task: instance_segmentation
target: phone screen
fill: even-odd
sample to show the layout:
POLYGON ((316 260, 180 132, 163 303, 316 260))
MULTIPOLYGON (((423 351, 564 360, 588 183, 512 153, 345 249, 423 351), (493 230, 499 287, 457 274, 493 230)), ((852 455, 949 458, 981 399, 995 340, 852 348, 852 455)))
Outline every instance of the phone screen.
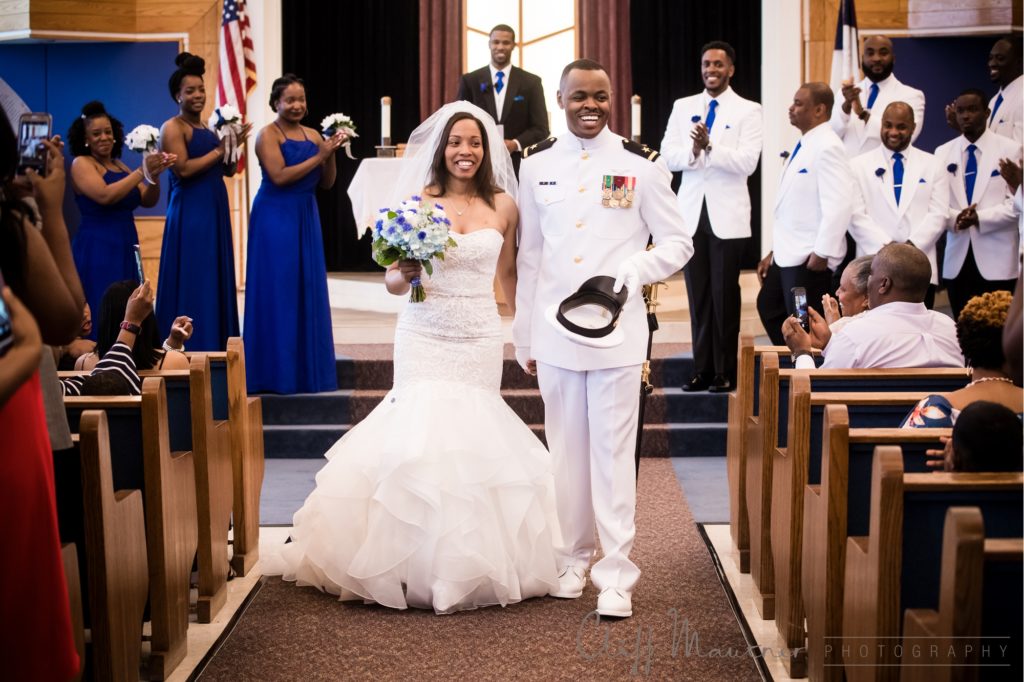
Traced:
POLYGON ((45 174, 46 166, 47 151, 42 141, 50 138, 52 131, 52 121, 48 114, 27 114, 22 116, 19 122, 19 160, 18 173, 23 174, 26 168, 32 168, 41 174, 45 174))
MULTIPOLYGON (((13 342, 13 334, 9 311, 1 295, 0 298, 0 356, 4 355, 13 342)), ((0 292, 4 285, 2 273, 0 273, 0 292)))
POLYGON ((139 283, 143 283, 145 279, 142 262, 141 249, 139 244, 134 244, 133 249, 137 270, 137 275, 139 283))
POLYGON ((801 287, 793 287, 791 291, 794 297, 795 314, 799 319, 801 325, 805 331, 809 331, 809 325, 807 307, 807 298, 805 288, 801 287))

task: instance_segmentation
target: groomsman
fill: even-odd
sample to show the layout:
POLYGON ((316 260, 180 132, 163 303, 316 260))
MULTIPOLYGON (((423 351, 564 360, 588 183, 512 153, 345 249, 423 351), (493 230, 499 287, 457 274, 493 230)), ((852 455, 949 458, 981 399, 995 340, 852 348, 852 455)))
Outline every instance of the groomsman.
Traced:
POLYGON ((999 86, 999 90, 989 103, 990 113, 988 123, 989 130, 996 133, 1015 140, 1019 146, 1024 136, 1024 80, 1022 73, 1021 40, 1019 34, 1011 37, 998 40, 991 49, 988 59, 988 68, 991 81, 999 86))
POLYGON ((1021 151, 1019 143, 990 131, 987 126, 991 113, 986 105, 986 94, 976 89, 967 89, 960 94, 953 105, 957 123, 961 136, 936 148, 935 156, 946 169, 949 180, 948 207, 946 223, 947 238, 943 269, 943 280, 948 292, 954 318, 958 317, 961 310, 971 297, 990 291, 1001 290, 1013 291, 1019 269, 1019 246, 1018 219, 1009 187, 999 175, 999 163, 1002 158, 1019 159, 1021 151))
POLYGON ((833 271, 840 263, 846 251, 845 235, 851 219, 854 185, 850 164, 841 141, 829 124, 834 97, 826 83, 812 82, 800 86, 789 109, 790 122, 801 131, 802 136, 789 156, 782 174, 775 204, 773 232, 774 249, 758 264, 757 273, 762 285, 756 302, 760 317, 774 345, 785 345, 781 327, 784 320, 795 312, 792 287, 804 287, 808 303, 821 313, 821 296, 830 291, 833 271))
POLYGON ((857 256, 877 253, 886 242, 910 243, 927 255, 931 268, 931 284, 925 299, 926 307, 932 309, 938 281, 936 243, 944 235, 949 204, 948 173, 933 155, 910 145, 915 128, 914 111, 906 102, 893 102, 887 106, 881 116, 881 146, 852 160, 851 165, 859 190, 854 197, 854 208, 850 231, 857 243, 857 256))
POLYGON ((514 30, 509 26, 500 23, 491 30, 489 41, 491 60, 489 65, 463 75, 460 80, 457 99, 471 102, 488 112, 503 131, 505 144, 512 157, 514 166, 517 174, 522 157, 521 153, 524 148, 543 140, 549 135, 549 126, 541 79, 536 75, 511 65, 511 56, 516 44, 514 30))
POLYGON ((894 54, 892 41, 884 36, 870 36, 864 42, 862 56, 862 69, 865 76, 859 83, 842 84, 841 92, 835 94, 837 101, 841 98, 842 104, 834 109, 831 116, 832 127, 841 138, 848 154, 851 158, 879 146, 881 123, 880 113, 893 101, 901 101, 909 104, 914 111, 915 120, 919 122, 911 141, 915 140, 923 126, 925 107, 925 96, 922 91, 908 86, 899 81, 893 73, 894 65, 894 54))
POLYGON ((678 197, 684 220, 684 229, 694 242, 694 254, 684 269, 691 320, 695 373, 682 390, 721 392, 729 391, 735 385, 741 299, 739 282, 740 260, 751 231, 751 208, 746 179, 755 171, 762 148, 762 113, 760 104, 741 97, 732 90, 730 82, 735 70, 735 50, 726 42, 714 41, 702 47, 701 74, 706 89, 701 93, 676 100, 662 142, 661 151, 670 170, 683 172, 678 197))
POLYGON ((631 597, 641 571, 629 558, 635 535, 636 470, 634 461, 642 366, 647 350, 648 330, 641 286, 667 277, 682 268, 692 253, 691 239, 684 233, 682 216, 671 188, 671 175, 657 152, 618 136, 607 127, 612 93, 608 72, 599 63, 583 58, 564 67, 557 101, 565 113, 568 132, 526 149, 519 188, 520 236, 517 259, 518 281, 513 337, 518 361, 528 373, 536 373, 545 406, 545 432, 551 455, 562 544, 557 549, 560 565, 559 588, 552 596, 571 599, 582 595, 588 567, 596 551, 595 528, 604 554, 589 572, 599 592, 596 611, 602 616, 627 617, 632 614, 631 597), (558 332, 545 313, 575 292, 582 283, 598 275, 616 276, 614 291, 629 292, 617 323, 624 339, 617 345, 601 348, 578 344, 558 332))

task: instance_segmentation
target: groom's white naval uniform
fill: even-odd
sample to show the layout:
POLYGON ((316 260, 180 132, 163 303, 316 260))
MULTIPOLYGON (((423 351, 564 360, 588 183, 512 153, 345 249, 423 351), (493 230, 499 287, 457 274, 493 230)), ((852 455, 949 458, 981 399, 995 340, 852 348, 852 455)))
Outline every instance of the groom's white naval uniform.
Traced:
POLYGON ((602 349, 577 344, 561 335, 545 318, 545 310, 570 296, 585 280, 598 275, 616 276, 625 261, 634 265, 640 284, 655 282, 676 273, 692 255, 692 241, 684 232, 682 215, 670 185, 671 175, 658 153, 621 138, 606 128, 588 140, 568 132, 527 149, 520 171, 520 240, 517 260, 518 280, 513 335, 518 358, 535 358, 545 410, 546 439, 552 456, 558 513, 564 545, 559 549, 560 569, 575 568, 583 575, 595 552, 594 534, 595 520, 604 556, 591 570, 591 578, 599 590, 613 588, 630 595, 641 573, 629 557, 635 534, 634 517, 636 495, 634 459, 642 363, 645 359, 648 334, 645 306, 639 291, 631 291, 618 321, 625 338, 621 345, 602 349), (608 177, 625 178, 634 184, 635 199, 627 209, 602 206, 602 190, 608 177), (649 236, 655 247, 646 251, 649 236))

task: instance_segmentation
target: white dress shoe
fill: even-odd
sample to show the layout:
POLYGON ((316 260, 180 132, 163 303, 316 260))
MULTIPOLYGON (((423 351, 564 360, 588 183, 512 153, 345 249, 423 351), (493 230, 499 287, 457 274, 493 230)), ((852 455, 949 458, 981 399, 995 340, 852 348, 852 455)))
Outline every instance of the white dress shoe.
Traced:
POLYGON ((550 596, 569 599, 580 597, 586 584, 585 569, 579 567, 569 566, 562 571, 558 578, 558 589, 550 593, 550 596))
POLYGON ((622 618, 631 617, 632 613, 631 602, 631 595, 615 588, 606 588, 600 593, 597 604, 597 613, 603 616, 622 618))

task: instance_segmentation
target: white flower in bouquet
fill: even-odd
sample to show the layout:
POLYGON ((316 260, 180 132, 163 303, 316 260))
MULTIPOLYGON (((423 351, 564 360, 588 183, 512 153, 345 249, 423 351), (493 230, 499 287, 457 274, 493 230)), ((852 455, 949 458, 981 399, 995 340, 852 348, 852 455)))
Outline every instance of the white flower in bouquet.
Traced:
POLYGON ((334 113, 324 118, 321 122, 320 126, 325 137, 330 137, 340 132, 344 132, 350 138, 358 137, 355 125, 351 118, 343 113, 334 113))
POLYGON ((209 127, 219 131, 225 124, 240 125, 242 117, 237 108, 230 104, 225 104, 216 108, 208 121, 209 127))
MULTIPOLYGON (((381 217, 374 226, 373 258, 380 265, 387 266, 401 259, 419 260, 428 275, 433 273, 431 258, 443 260, 446 248, 458 246, 449 234, 450 222, 440 204, 423 201, 422 197, 414 195, 409 199, 400 203, 397 208, 380 208, 381 217)), ((418 277, 412 281, 411 302, 422 302, 425 298, 425 292, 420 281, 418 277)))
POLYGON ((143 124, 136 127, 125 136, 125 145, 132 151, 139 153, 151 153, 157 150, 160 138, 160 134, 158 129, 149 125, 143 124))

